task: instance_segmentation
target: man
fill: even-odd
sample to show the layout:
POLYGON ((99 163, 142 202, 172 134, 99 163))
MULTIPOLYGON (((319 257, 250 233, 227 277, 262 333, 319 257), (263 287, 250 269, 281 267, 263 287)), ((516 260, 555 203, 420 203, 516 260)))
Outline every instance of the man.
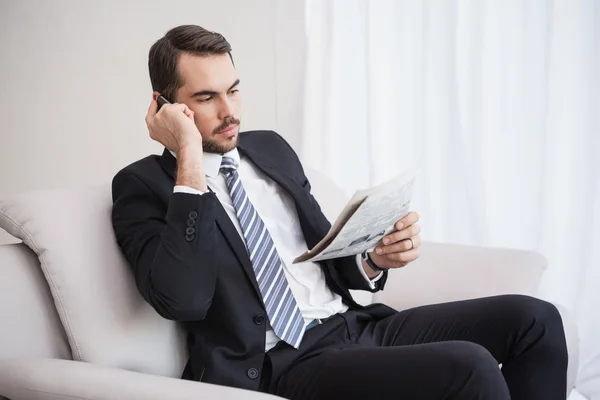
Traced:
POLYGON ((317 243, 331 227, 310 192, 310 185, 295 153, 279 135, 269 131, 239 132, 241 102, 240 87, 228 42, 220 35, 197 26, 175 27, 153 45, 149 55, 149 70, 154 93, 146 118, 150 137, 166 147, 162 156, 150 156, 124 168, 113 180, 113 224, 119 244, 131 265, 141 294, 163 317, 180 322, 189 334, 189 360, 182 378, 267 392, 294 399, 487 399, 539 400, 565 399, 567 354, 561 318, 551 304, 525 296, 503 296, 429 306, 398 312, 378 303, 364 308, 352 299, 349 289, 383 290, 388 274, 416 259, 421 241, 415 212, 398 221, 395 232, 388 235, 372 254, 292 265, 291 260, 317 243), (171 102, 159 110, 156 99, 159 92, 171 102))

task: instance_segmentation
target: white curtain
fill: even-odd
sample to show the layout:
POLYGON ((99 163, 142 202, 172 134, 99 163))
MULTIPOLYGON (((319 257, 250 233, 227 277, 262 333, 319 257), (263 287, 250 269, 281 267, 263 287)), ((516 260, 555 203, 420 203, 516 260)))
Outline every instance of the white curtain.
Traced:
POLYGON ((307 6, 307 57, 301 157, 305 163, 324 172, 350 192, 388 179, 413 164, 420 168, 413 208, 421 213, 424 239, 436 241, 529 249, 543 253, 550 261, 539 296, 566 306, 577 318, 581 340, 579 390, 600 399, 600 58, 600 1, 588 0, 370 0, 309 0, 307 6))

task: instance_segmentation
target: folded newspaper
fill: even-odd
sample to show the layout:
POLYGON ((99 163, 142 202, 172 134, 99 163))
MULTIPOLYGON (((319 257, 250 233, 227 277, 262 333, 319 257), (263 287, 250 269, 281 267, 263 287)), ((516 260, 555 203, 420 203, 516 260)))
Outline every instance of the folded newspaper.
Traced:
POLYGON ((370 251, 378 245, 384 236, 395 230, 394 225, 398 220, 408 214, 417 170, 413 168, 382 184, 369 189, 360 190, 355 193, 344 208, 325 237, 314 247, 295 259, 293 263, 324 260, 359 254, 365 251, 370 251))

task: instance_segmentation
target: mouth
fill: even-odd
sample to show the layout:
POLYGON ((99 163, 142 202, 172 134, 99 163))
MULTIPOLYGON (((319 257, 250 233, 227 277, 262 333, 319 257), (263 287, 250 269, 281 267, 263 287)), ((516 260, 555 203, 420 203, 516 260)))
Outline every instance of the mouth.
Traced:
POLYGON ((238 126, 237 124, 234 124, 222 131, 218 132, 218 135, 223 135, 229 137, 233 136, 236 132, 236 130, 238 126))

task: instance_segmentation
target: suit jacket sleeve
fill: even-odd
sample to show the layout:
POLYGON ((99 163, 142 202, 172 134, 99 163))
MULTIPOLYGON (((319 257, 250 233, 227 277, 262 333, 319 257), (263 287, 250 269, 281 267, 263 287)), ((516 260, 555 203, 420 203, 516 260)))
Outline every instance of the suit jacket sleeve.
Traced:
POLYGON ((215 232, 216 226, 214 209, 218 201, 213 193, 198 195, 183 193, 176 193, 170 198, 165 216, 165 204, 132 171, 123 170, 114 177, 112 186, 113 196, 112 220, 117 241, 129 263, 133 267, 136 284, 143 297, 163 317, 178 321, 198 321, 204 318, 210 306, 214 293, 216 281, 215 232))
MULTIPOLYGON (((331 260, 326 260, 322 263, 332 266, 343 280, 347 289, 364 290, 372 292, 376 292, 383 289, 388 276, 388 271, 383 271, 383 276, 375 282, 375 288, 371 288, 369 284, 356 266, 355 255, 346 257, 338 258, 331 260)), ((331 225, 323 213, 317 201, 312 194, 310 183, 304 172, 303 168, 300 161, 295 152, 287 142, 279 134, 275 134, 285 145, 289 151, 291 156, 287 158, 288 162, 291 160, 297 164, 299 170, 302 175, 303 187, 309 192, 310 200, 316 213, 320 225, 324 227, 325 233, 330 229, 331 225)))

